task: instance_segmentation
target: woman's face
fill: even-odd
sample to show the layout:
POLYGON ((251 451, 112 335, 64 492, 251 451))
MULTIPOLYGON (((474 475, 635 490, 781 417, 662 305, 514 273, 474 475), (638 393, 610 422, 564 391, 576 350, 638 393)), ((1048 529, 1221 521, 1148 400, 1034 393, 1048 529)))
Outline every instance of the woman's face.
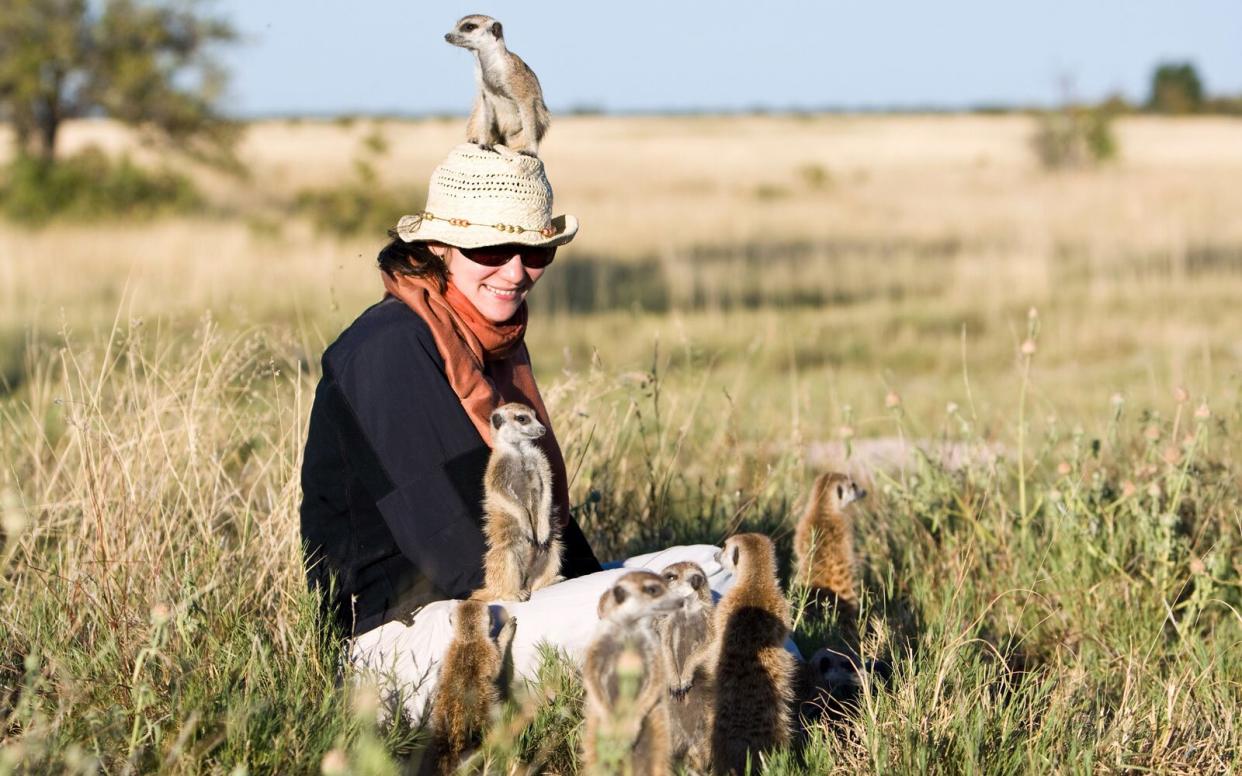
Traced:
POLYGON ((503 265, 492 267, 473 261, 455 247, 443 245, 430 244, 428 248, 444 259, 449 270, 449 280, 475 307, 486 318, 495 323, 502 323, 510 319, 517 312, 529 291, 545 271, 546 267, 534 268, 524 265, 519 251, 521 246, 514 246, 512 256, 503 265))

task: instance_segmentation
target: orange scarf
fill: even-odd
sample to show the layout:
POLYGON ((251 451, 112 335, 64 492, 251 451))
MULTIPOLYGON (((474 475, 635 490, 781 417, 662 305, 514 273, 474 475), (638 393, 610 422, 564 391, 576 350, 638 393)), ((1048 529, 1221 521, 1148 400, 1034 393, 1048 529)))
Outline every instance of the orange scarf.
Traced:
POLYGON ((434 280, 381 273, 387 293, 401 300, 427 323, 445 366, 445 372, 451 386, 483 440, 491 447, 490 415, 495 408, 504 402, 521 402, 531 407, 548 432, 538 442, 548 459, 553 475, 554 501, 559 522, 564 525, 570 515, 566 466, 554 434, 547 411, 534 379, 524 338, 528 311, 524 303, 512 319, 499 325, 486 319, 451 282, 442 294, 434 280))

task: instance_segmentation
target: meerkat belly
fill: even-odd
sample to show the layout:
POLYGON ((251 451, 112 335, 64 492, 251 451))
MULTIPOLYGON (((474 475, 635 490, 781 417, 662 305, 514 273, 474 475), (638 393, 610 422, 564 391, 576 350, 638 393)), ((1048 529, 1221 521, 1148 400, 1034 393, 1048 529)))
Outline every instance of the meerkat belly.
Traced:
POLYGON ((709 639, 711 634, 708 620, 705 615, 693 616, 683 616, 677 618, 676 627, 672 628, 670 634, 670 648, 674 658, 675 665, 681 670, 697 647, 709 639))

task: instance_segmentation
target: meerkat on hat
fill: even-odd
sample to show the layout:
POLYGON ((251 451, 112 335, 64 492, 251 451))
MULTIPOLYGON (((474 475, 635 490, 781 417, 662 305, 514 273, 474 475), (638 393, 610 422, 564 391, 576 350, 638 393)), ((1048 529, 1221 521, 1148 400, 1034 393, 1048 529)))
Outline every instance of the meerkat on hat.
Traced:
POLYGON ((555 582, 559 577, 562 549, 558 526, 554 519, 552 475, 546 456, 535 442, 547 432, 533 410, 524 404, 513 402, 498 407, 492 414, 493 448, 484 477, 484 532, 488 548, 484 558, 485 586, 470 597, 475 600, 526 601, 532 592, 555 582))
POLYGON ((479 90, 467 126, 467 141, 486 149, 499 144, 532 156, 538 156, 538 147, 551 122, 536 75, 522 59, 507 49, 501 23, 491 17, 482 15, 468 15, 459 20, 444 39, 449 43, 472 51, 475 57, 475 74, 479 90))

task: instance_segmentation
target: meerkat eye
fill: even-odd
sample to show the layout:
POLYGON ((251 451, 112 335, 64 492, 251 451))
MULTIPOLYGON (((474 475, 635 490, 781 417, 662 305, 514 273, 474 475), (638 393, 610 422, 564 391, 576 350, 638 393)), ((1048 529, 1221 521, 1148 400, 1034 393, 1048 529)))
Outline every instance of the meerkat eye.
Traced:
POLYGON ((697 590, 701 588, 705 582, 705 580, 703 576, 696 573, 690 577, 690 582, 692 589, 697 590))
POLYGON ((663 575, 664 579, 670 582, 676 581, 676 574, 672 572, 668 572, 663 575))
POLYGON ((463 32, 470 32, 477 28, 477 25, 473 23, 468 23, 461 25, 460 30, 463 32))
POLYGON ((623 603, 627 597, 627 591, 622 587, 618 586, 613 588, 613 596, 617 604, 623 603))
POLYGON ((839 485, 837 487, 837 493, 838 499, 842 499, 844 496, 844 490, 843 486, 839 485))
POLYGON ((662 591, 661 587, 654 585, 648 585, 644 587, 644 592, 651 597, 658 597, 662 591))
POLYGON ((520 415, 516 417, 516 419, 520 425, 527 425, 530 421, 529 416, 525 415, 520 415))

